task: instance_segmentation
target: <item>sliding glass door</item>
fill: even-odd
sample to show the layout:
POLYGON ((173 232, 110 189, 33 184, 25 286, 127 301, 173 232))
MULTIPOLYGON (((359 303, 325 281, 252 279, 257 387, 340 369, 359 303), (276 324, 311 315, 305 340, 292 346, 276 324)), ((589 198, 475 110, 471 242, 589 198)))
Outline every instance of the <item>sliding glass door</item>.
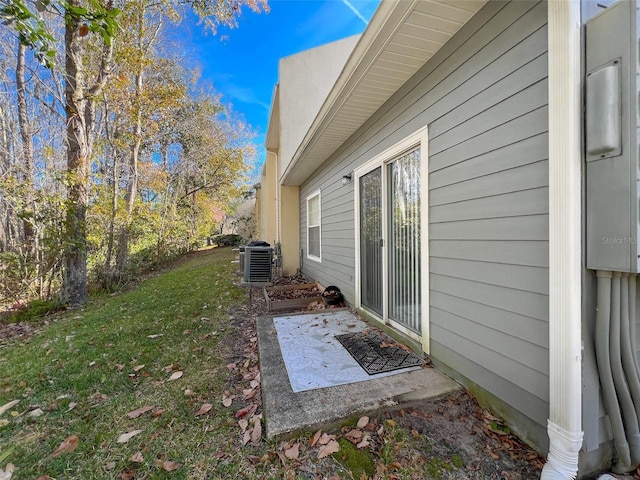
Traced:
POLYGON ((421 180, 421 151, 419 146, 390 159, 382 160, 358 172, 359 268, 360 304, 378 316, 384 321, 415 338, 420 338, 422 334, 422 308, 423 276, 428 273, 422 271, 422 234, 421 195, 423 186, 421 180))

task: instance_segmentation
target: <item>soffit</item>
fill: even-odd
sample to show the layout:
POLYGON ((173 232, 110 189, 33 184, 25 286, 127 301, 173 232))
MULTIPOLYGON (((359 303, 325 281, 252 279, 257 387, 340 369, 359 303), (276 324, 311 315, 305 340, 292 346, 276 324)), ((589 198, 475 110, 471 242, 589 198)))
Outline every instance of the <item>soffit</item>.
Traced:
POLYGON ((485 4, 486 0, 413 0, 409 1, 383 0, 347 62, 343 70, 283 176, 283 184, 300 185, 359 128, 465 24, 485 4))

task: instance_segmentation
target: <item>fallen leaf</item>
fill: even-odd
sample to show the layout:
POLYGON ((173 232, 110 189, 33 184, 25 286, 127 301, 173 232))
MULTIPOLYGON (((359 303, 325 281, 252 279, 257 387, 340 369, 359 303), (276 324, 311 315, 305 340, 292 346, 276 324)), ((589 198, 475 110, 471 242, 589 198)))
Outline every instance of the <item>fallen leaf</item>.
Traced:
POLYGON ((143 431, 141 430, 133 430, 133 431, 123 434, 119 435, 117 439, 117 443, 125 443, 129 441, 133 436, 137 435, 143 431))
POLYGON ((243 400, 250 400, 254 398, 258 392, 258 390, 257 388, 253 388, 251 389, 247 389, 243 390, 243 400))
POLYGON ((140 416, 149 411, 153 410, 154 406, 144 406, 129 412, 125 415, 132 419, 140 417, 140 416))
POLYGON ((237 364, 238 363, 230 363, 226 365, 226 368, 231 371, 235 369, 237 364))
POLYGON ((139 451, 132 455, 129 460, 132 462, 137 463, 144 463, 144 458, 141 452, 139 451))
POLYGON ((370 436, 369 434, 365 434, 362 439, 356 446, 359 449, 365 448, 366 447, 370 445, 370 444, 369 440, 370 436))
POLYGON ((321 459, 338 452, 340 449, 339 443, 335 440, 332 440, 319 449, 317 459, 321 459))
POLYGON ((252 431, 249 429, 248 429, 244 431, 243 438, 242 442, 243 446, 247 445, 251 439, 251 435, 252 431))
POLYGON ((87 365, 90 366, 94 366, 96 363, 96 361, 92 361, 87 365))
POLYGON ((318 430, 310 440, 309 442, 309 446, 312 447, 317 443, 320 438, 322 434, 322 430, 318 430))
POLYGON ((0 407, 0 415, 4 414, 7 411, 20 402, 20 400, 14 400, 0 407))
POLYGON ((299 443, 295 443, 295 444, 286 449, 285 449, 284 453, 286 458, 294 460, 298 458, 299 456, 299 443))
POLYGON ((12 463, 8 463, 5 468, 4 471, 1 467, 0 470, 0 480, 10 480, 14 471, 15 467, 12 463))
POLYGON ((28 416, 33 417, 39 417, 43 415, 44 413, 45 412, 41 409, 39 408, 33 410, 28 413, 28 416))
POLYGON ((136 475, 136 471, 129 469, 125 469, 120 472, 119 473, 117 477, 118 480, 131 480, 135 479, 136 475))
POLYGON ((67 413, 74 409, 77 405, 77 403, 75 402, 70 402, 66 411, 67 413))
POLYGON ((243 432, 248 428, 248 421, 245 419, 240 419, 238 422, 238 423, 240 427, 243 432))
POLYGON ((227 407, 231 406, 231 405, 233 401, 233 397, 224 397, 222 402, 223 404, 223 406, 227 407))
POLYGON ((331 435, 326 433, 323 433, 320 438, 319 438, 317 443, 319 443, 321 445, 325 445, 329 443, 331 441, 336 439, 335 435, 331 435))
POLYGON ((254 413, 257 408, 257 404, 253 404, 251 405, 243 408, 237 411, 235 415, 236 418, 240 418, 245 416, 249 417, 254 413))
POLYGON ((164 409, 156 409, 158 410, 154 410, 150 415, 154 418, 160 416, 163 412, 164 414, 164 409))
POLYGON ((195 414, 195 416, 199 416, 208 413, 212 408, 212 404, 204 403, 200 408, 195 414))
POLYGON ((353 443, 357 443, 361 440, 363 436, 363 432, 361 430, 357 429, 352 429, 352 430, 347 433, 346 433, 345 437, 350 441, 353 443))
POLYGON ((78 446, 80 441, 78 435, 71 435, 64 440, 52 454, 52 458, 55 458, 59 456, 64 453, 70 453, 74 451, 78 446))
POLYGON ((176 371, 169 377, 168 381, 171 381, 176 380, 182 377, 184 372, 182 371, 176 371))
POLYGON ((159 338, 160 337, 164 335, 162 334, 154 334, 146 336, 151 339, 159 338))
POLYGON ((261 438, 262 434, 262 430, 261 421, 259 417, 255 417, 257 418, 254 418, 254 422, 253 429, 251 435, 251 442, 255 444, 259 442, 261 438))
POLYGON ((111 471, 109 470, 113 470, 116 466, 116 462, 114 461, 110 461, 112 462, 107 462, 105 465, 106 470, 111 471))
POLYGON ((356 426, 361 429, 364 428, 369 424, 369 420, 370 420, 368 416, 362 416, 358 421, 356 426))
POLYGON ((143 364, 140 365, 137 365, 133 367, 133 370, 136 372, 140 370, 146 366, 143 364))
POLYGON ((402 464, 401 463, 397 461, 393 461, 387 465, 387 468, 390 470, 394 470, 402 468, 402 464))

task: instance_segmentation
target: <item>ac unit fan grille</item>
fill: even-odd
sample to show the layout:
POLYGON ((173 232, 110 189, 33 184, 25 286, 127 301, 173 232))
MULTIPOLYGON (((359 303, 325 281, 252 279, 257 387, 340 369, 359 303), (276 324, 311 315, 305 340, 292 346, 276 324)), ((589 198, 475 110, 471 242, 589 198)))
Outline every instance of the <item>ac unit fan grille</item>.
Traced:
POLYGON ((273 249, 269 247, 246 247, 244 258, 244 281, 251 283, 267 283, 272 281, 272 259, 273 249))

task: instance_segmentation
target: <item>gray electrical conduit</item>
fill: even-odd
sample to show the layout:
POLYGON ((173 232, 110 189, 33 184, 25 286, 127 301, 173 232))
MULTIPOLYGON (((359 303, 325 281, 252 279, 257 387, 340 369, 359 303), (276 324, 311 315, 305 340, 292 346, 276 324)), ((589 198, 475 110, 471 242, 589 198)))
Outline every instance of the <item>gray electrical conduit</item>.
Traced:
MULTIPOLYGON (((630 308, 629 306, 629 337, 631 341, 634 362, 637 378, 640 379, 640 372, 637 355, 636 328, 636 323, 637 319, 636 314, 636 309, 637 287, 636 275, 634 274, 629 277, 630 308)), ((640 405, 637 405, 636 409, 640 408, 640 405)), ((639 417, 640 419, 640 412, 639 417)))
POLYGON ((622 330, 623 318, 626 318, 627 327, 629 323, 629 286, 628 281, 629 277, 628 273, 613 272, 613 277, 611 285, 611 319, 609 345, 611 360, 611 372, 616 389, 616 393, 622 414, 622 419, 631 456, 631 466, 625 473, 635 470, 636 466, 640 460, 640 430, 638 430, 638 419, 622 364, 623 344, 628 343, 623 341, 622 330))
POLYGON ((627 428, 627 438, 630 445, 632 466, 636 466, 640 461, 640 429, 638 423, 638 417, 640 413, 640 381, 637 374, 634 350, 635 342, 631 335, 630 323, 634 317, 631 312, 635 310, 635 289, 631 285, 631 278, 636 279, 634 274, 623 273, 621 279, 621 309, 619 342, 620 340, 621 365, 629 394, 628 401, 631 405, 631 409, 629 422, 625 421, 625 424, 630 424, 627 428))
MULTIPOLYGON (((612 294, 616 294, 613 298, 618 300, 614 302, 619 312, 619 289, 612 289, 612 273, 607 271, 597 271, 597 306, 595 335, 596 357, 598 370, 605 407, 611 424, 614 440, 614 444, 618 459, 611 469, 616 473, 626 473, 632 470, 629 445, 626 440, 625 431, 616 395, 616 391, 612 374, 610 355, 610 320, 612 316, 612 294)), ((616 282, 619 288, 619 276, 616 282)))

